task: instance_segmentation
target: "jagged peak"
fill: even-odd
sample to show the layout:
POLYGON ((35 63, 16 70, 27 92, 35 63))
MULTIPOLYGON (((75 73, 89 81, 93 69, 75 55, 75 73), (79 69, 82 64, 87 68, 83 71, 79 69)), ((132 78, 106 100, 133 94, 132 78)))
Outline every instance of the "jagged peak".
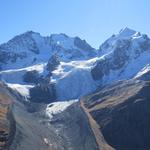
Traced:
POLYGON ((35 36, 41 36, 41 34, 37 32, 35 32, 31 30, 30 31, 26 31, 25 33, 18 35, 21 36, 32 36, 30 37, 35 36))
MULTIPOLYGON (((52 34, 49 36, 53 39, 62 38, 69 38, 69 36, 64 33, 61 33, 57 34, 52 34)), ((71 38, 71 37, 70 36, 70 38, 71 38)))
POLYGON ((122 29, 121 29, 118 35, 121 36, 126 37, 130 37, 137 33, 138 32, 134 30, 127 27, 126 27, 122 29))
MULTIPOLYGON (((25 32, 22 34, 37 34, 37 32, 35 32, 31 30, 25 32)), ((39 34, 40 33, 38 33, 38 34, 39 34)))
POLYGON ((75 40, 79 40, 85 43, 86 43, 88 42, 84 39, 79 38, 81 37, 75 36, 74 40, 75 38, 75 40))
POLYGON ((36 37, 36 36, 41 37, 40 33, 32 31, 27 31, 23 33, 16 36, 7 42, 12 42, 19 39, 24 38, 29 38, 27 37, 31 38, 36 37))

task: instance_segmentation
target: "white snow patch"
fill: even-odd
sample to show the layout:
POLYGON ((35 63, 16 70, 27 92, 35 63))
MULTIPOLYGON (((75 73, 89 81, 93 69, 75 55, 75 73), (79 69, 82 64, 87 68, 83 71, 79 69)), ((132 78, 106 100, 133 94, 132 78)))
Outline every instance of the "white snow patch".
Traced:
POLYGON ((75 47, 74 44, 74 38, 68 37, 66 35, 62 34, 52 34, 51 36, 54 43, 56 43, 61 46, 67 49, 71 49, 75 47))
POLYGON ((69 107, 69 106, 78 101, 79 100, 70 100, 68 101, 56 102, 48 104, 46 110, 46 114, 51 120, 53 117, 53 115, 57 114, 62 112, 69 107))
POLYGON ((138 72, 136 76, 134 77, 135 79, 140 77, 146 73, 150 71, 150 64, 149 64, 145 66, 142 70, 138 72))
POLYGON ((32 85, 25 85, 17 84, 13 84, 7 83, 8 87, 13 88, 11 89, 15 90, 23 96, 27 98, 29 97, 29 89, 35 87, 32 85))
POLYGON ((46 63, 40 63, 42 64, 38 64, 23 68, 19 69, 12 69, 8 70, 0 71, 0 75, 2 79, 9 83, 15 83, 13 84, 18 83, 24 84, 23 80, 23 76, 27 71, 31 71, 35 70, 40 74, 44 74, 46 73, 46 69, 44 69, 46 65, 46 63))

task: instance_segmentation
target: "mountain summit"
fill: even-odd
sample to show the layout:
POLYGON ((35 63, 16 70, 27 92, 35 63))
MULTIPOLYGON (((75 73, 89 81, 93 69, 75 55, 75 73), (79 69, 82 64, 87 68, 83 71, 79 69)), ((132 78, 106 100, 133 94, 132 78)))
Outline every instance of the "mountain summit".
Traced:
POLYGON ((78 36, 73 38, 68 36, 64 34, 54 34, 50 36, 46 37, 41 36, 40 34, 32 31, 29 31, 15 37, 6 43, 0 45, 0 56, 2 59, 0 60, 1 66, 6 66, 7 62, 9 61, 15 64, 16 63, 20 63, 22 66, 32 64, 32 62, 36 60, 37 63, 44 62, 48 61, 48 60, 52 55, 57 54, 63 62, 64 61, 79 60, 83 60, 91 58, 96 56, 96 52, 95 49, 90 46, 85 40, 81 40, 78 36))
POLYGON ((118 35, 124 37, 130 37, 134 35, 136 33, 138 33, 136 31, 131 29, 127 27, 126 27, 122 29, 121 29, 118 35))

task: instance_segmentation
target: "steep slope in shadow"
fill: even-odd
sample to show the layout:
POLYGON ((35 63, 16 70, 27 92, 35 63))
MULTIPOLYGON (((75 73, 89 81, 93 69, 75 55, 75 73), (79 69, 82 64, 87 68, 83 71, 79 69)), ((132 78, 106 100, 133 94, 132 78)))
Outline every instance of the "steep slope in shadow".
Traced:
POLYGON ((109 144, 117 150, 146 150, 150 149, 150 130, 149 126, 150 122, 150 93, 149 95, 150 87, 150 82, 146 81, 128 80, 130 81, 121 81, 110 86, 105 87, 99 90, 93 94, 87 96, 82 99, 86 107, 90 113, 99 125, 100 129, 106 140, 109 144))
POLYGON ((78 103, 75 103, 62 112, 52 117, 54 118, 49 118, 46 114, 45 110, 47 106, 47 105, 43 104, 39 104, 38 108, 40 108, 40 109, 33 113, 29 113, 26 108, 25 105, 17 101, 15 101, 13 112, 16 123, 16 134, 11 147, 11 150, 30 150, 28 149, 37 150, 88 150, 86 149, 94 150, 98 150, 98 147, 94 136, 88 123, 88 120, 86 116, 83 112, 78 103))
POLYGON ((91 129, 94 135, 96 141, 99 148, 99 150, 114 150, 105 140, 103 136, 103 135, 99 129, 99 125, 98 124, 94 119, 89 112, 89 111, 84 105, 83 101, 80 101, 80 105, 84 111, 88 119, 90 126, 91 129))

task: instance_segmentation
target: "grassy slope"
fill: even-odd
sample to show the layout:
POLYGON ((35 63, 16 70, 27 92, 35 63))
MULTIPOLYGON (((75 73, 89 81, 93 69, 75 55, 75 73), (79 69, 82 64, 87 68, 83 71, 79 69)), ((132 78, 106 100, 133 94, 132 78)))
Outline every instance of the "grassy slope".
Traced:
POLYGON ((0 148, 4 148, 7 144, 8 140, 9 142, 10 127, 10 123, 8 118, 8 114, 11 108, 12 104, 12 99, 13 99, 10 95, 5 86, 5 85, 2 84, 4 83, 0 83, 0 148))

